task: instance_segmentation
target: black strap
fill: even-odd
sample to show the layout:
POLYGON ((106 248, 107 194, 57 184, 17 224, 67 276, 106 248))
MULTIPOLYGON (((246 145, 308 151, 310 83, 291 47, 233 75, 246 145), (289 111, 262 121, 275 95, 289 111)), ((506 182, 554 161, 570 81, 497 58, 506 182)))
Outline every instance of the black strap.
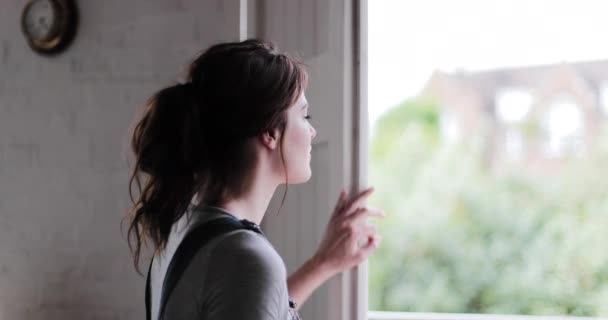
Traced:
POLYGON ((151 320, 151 299, 150 294, 151 296, 150 288, 150 284, 151 270, 153 263, 153 257, 150 262, 147 275, 146 286, 145 298, 146 314, 146 320, 151 320))
MULTIPOLYGON (((181 276, 197 252, 211 239, 222 234, 241 229, 248 229, 262 234, 261 230, 255 224, 245 220, 238 220, 232 217, 222 217, 199 225, 193 228, 184 238, 175 252, 168 267, 163 283, 159 308, 158 319, 162 319, 162 317, 166 303, 181 276)), ((153 259, 149 267, 146 285, 146 319, 151 320, 151 304, 150 281, 150 276, 153 259)))

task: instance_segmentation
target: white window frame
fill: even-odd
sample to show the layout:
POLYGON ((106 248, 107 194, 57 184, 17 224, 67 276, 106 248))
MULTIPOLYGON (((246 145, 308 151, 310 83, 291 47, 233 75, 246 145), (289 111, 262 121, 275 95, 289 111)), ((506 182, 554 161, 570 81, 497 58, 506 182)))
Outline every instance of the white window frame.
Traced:
MULTIPOLYGON (((353 187, 360 191, 368 185, 368 147, 369 143, 368 102, 368 0, 355 0, 353 8, 354 57, 354 100, 353 125, 354 131, 353 144, 353 187)), ((353 294, 350 300, 351 305, 347 307, 352 311, 351 320, 365 320, 369 319, 368 310, 368 264, 365 262, 354 268, 349 279, 353 294)))

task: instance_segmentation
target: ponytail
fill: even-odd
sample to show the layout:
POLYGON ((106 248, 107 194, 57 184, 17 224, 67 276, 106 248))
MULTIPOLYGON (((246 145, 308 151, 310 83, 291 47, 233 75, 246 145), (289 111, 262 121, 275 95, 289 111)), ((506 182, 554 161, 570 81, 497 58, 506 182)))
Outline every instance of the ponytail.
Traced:
POLYGON ((179 84, 165 88, 155 94, 148 103, 144 116, 137 124, 133 133, 132 146, 137 160, 129 183, 130 198, 134 204, 131 214, 132 219, 128 232, 129 245, 134 254, 134 264, 138 271, 139 259, 143 242, 148 238, 152 241, 157 251, 165 248, 173 224, 182 217, 199 187, 194 172, 206 162, 204 135, 200 131, 201 125, 196 122, 200 119, 191 90, 191 84, 179 84), (139 198, 135 201, 133 191, 139 193, 139 198), (133 248, 131 239, 135 245, 133 248))

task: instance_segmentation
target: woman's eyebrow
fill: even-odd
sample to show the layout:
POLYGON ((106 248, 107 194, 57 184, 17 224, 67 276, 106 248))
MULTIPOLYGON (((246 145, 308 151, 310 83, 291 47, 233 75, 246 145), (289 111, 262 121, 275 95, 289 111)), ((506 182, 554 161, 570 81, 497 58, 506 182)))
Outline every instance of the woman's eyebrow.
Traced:
POLYGON ((302 108, 300 109, 303 109, 307 107, 308 105, 308 103, 306 103, 300 107, 302 108))

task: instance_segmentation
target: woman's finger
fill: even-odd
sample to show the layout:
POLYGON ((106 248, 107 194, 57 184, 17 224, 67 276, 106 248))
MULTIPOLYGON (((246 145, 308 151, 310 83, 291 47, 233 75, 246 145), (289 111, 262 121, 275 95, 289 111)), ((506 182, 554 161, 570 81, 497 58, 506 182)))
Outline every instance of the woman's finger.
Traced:
POLYGON ((339 197, 336 203, 333 213, 333 217, 340 215, 340 213, 345 204, 348 194, 346 190, 344 189, 342 189, 340 193, 339 197))
POLYGON ((348 192, 346 189, 342 189, 338 202, 336 206, 336 211, 338 211, 338 212, 342 210, 348 198, 348 192))
POLYGON ((386 215, 384 211, 376 208, 365 207, 361 207, 356 209, 354 213, 347 217, 346 223, 355 223, 359 221, 364 218, 371 217, 385 217, 386 215))
POLYGON ((356 232, 357 243, 359 248, 363 247, 363 246, 367 245, 368 241, 368 239, 376 234, 376 225, 367 224, 365 225, 361 225, 354 227, 357 231, 356 232))
POLYGON ((366 237, 366 238, 371 236, 375 235, 376 231, 376 226, 374 225, 364 225, 360 230, 360 234, 366 237))
POLYGON ((368 237, 368 239, 367 244, 363 245, 357 255, 356 258, 357 263, 359 263, 365 260, 377 249, 379 245, 381 240, 381 236, 377 235, 376 235, 368 237))
POLYGON ((349 215, 352 214, 355 209, 362 206, 362 205, 369 196, 374 191, 374 187, 370 187, 360 193, 346 206, 345 210, 343 210, 345 215, 349 215))

